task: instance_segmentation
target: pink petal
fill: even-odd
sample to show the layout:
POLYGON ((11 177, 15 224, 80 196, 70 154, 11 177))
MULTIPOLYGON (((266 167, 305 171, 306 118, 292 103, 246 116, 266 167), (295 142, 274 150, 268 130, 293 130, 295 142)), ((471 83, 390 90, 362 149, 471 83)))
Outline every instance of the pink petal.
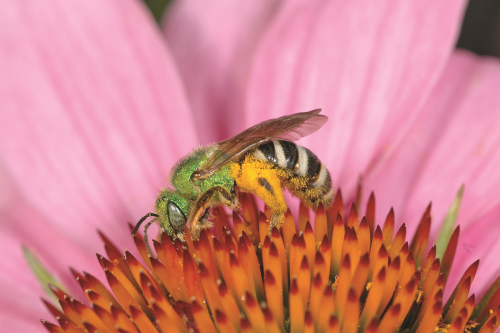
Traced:
POLYGON ((0 176, 2 187, 2 194, 8 194, 0 198, 0 221, 9 221, 2 224, 0 235, 0 270, 2 274, 0 278, 0 320, 4 329, 9 332, 28 332, 45 331, 39 321, 40 317, 54 321, 53 317, 48 311, 40 300, 40 297, 49 298, 42 288, 40 283, 30 269, 23 256, 20 242, 21 238, 24 246, 28 246, 57 280, 70 288, 70 293, 82 299, 86 298, 76 284, 67 266, 71 264, 77 264, 79 269, 85 270, 102 278, 103 273, 96 260, 84 249, 79 248, 73 243, 61 236, 50 223, 48 223, 30 207, 9 183, 10 179, 6 179, 5 172, 0 172, 0 176))
MULTIPOLYGON (((374 189, 377 194, 378 221, 382 221, 390 206, 394 206, 398 222, 417 222, 428 203, 432 200, 433 224, 432 233, 435 237, 440 225, 460 186, 465 183, 465 191, 458 219, 463 228, 471 225, 499 203, 498 190, 500 183, 500 173, 498 169, 500 162, 500 131, 500 95, 500 62, 496 59, 481 58, 463 51, 457 51, 453 55, 424 108, 411 129, 400 145, 391 146, 379 164, 369 172, 365 184, 367 190, 374 189)), ((409 235, 416 229, 416 224, 409 223, 408 230, 409 235)))
POLYGON ((322 130, 299 142, 312 148, 330 169, 335 186, 340 186, 347 193, 353 192, 358 177, 385 146, 397 142, 415 118, 445 64, 454 45, 461 19, 464 1, 379 1, 373 2, 361 1, 292 1, 286 2, 259 46, 248 86, 246 125, 254 124, 265 119, 321 107, 330 118, 322 130))
POLYGON ((2 332, 28 332, 33 333, 37 332, 42 333, 46 333, 47 331, 40 322, 40 319, 47 317, 50 323, 57 324, 57 322, 50 313, 44 307, 43 303, 38 299, 34 300, 26 297, 34 291, 19 291, 19 286, 16 284, 6 284, 1 277, 0 282, 3 285, 0 290, 4 299, 0 305, 1 319, 2 323, 1 324, 2 332))
MULTIPOLYGON (((0 123, 0 154, 21 195, 36 213, 44 217, 63 238, 90 252, 102 249, 95 231, 97 227, 112 235, 117 242, 130 242, 129 229, 123 226, 126 221, 134 222, 151 209, 158 189, 167 184, 166 178, 171 165, 198 143, 181 85, 171 59, 151 18, 137 2, 128 0, 70 2, 62 0, 45 3, 34 0, 4 3, 0 8, 0 19, 4 25, 0 32, 0 47, 7 51, 0 55, 2 119, 0 123)), ((26 229, 30 222, 22 221, 26 229)))
MULTIPOLYGON (((3 224, 0 236, 0 253, 9 254, 1 256, 0 269, 15 281, 25 280, 22 284, 28 281, 37 281, 31 273, 27 274, 28 267, 22 254, 21 245, 28 247, 37 255, 51 273, 64 284, 71 287, 75 287, 72 292, 81 292, 78 287, 74 286, 74 278, 68 269, 68 265, 77 265, 78 269, 103 276, 102 271, 94 255, 95 251, 103 252, 102 244, 95 248, 80 246, 69 240, 52 224, 42 217, 40 213, 28 204, 15 188, 3 182, 3 192, 8 191, 9 198, 1 203, 4 208, 0 212, 0 220, 9 222, 3 224)), ((127 245, 131 248, 132 242, 128 241, 127 245)), ((95 236, 92 238, 98 238, 97 234, 94 229, 95 236)))
POLYGON ((164 20, 164 29, 167 41, 178 64, 195 118, 196 124, 202 142, 222 141, 244 129, 242 113, 245 84, 249 65, 252 59, 255 47, 279 8, 281 1, 270 1, 264 0, 242 1, 223 0, 211 1, 209 5, 195 0, 181 0, 173 3, 164 20))
MULTIPOLYGON (((0 261, 0 268, 2 271, 0 278, 0 293, 2 296, 0 299, 0 316, 2 332, 43 332, 45 331, 39 320, 44 318, 54 323, 53 317, 40 300, 41 295, 46 299, 49 297, 43 292, 40 284, 28 268, 26 263, 22 256, 20 247, 16 239, 8 237, 2 233, 0 237, 2 257, 8 256, 8 262, 3 257, 0 261)), ((71 284, 74 285, 74 278, 71 284)))

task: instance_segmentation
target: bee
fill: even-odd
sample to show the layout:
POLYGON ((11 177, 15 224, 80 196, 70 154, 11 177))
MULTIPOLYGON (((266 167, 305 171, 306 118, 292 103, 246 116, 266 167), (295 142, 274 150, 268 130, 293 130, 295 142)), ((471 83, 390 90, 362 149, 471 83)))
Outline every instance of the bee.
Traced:
POLYGON ((154 207, 155 213, 149 213, 142 217, 136 225, 132 234, 136 233, 142 223, 149 217, 155 217, 144 226, 144 237, 147 244, 147 228, 155 222, 172 237, 184 240, 184 231, 187 227, 193 239, 199 239, 201 229, 213 227, 210 221, 210 207, 225 205, 231 209, 238 209, 238 201, 235 186, 241 191, 251 193, 262 199, 271 210, 270 230, 283 224, 285 214, 288 209, 282 190, 283 186, 310 207, 315 208, 321 203, 327 208, 331 205, 334 193, 330 173, 313 152, 292 142, 316 131, 324 125, 328 118, 319 114, 321 109, 293 114, 262 122, 229 139, 216 144, 199 147, 176 163, 170 172, 169 181, 172 186, 161 189, 154 207))

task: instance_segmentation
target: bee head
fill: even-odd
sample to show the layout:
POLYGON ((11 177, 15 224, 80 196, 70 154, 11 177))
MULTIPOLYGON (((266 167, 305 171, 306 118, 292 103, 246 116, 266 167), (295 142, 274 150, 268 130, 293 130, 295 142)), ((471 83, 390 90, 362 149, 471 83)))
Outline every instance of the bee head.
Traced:
POLYGON ((186 198, 177 192, 169 188, 167 188, 160 191, 160 192, 155 205, 155 210, 158 215, 158 220, 160 227, 170 235, 176 234, 184 232, 189 214, 191 205, 191 201, 186 198))

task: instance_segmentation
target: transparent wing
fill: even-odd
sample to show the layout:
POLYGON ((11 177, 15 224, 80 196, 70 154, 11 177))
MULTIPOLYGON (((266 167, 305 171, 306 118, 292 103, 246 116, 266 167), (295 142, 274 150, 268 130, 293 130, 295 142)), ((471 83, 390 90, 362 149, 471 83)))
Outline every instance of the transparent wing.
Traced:
POLYGON ((295 141, 316 131, 326 123, 328 117, 320 114, 321 108, 307 112, 303 112, 268 120, 251 127, 235 136, 218 144, 218 148, 209 158, 204 166, 192 175, 197 179, 209 177, 221 167, 230 161, 242 156, 248 151, 277 138, 290 141, 295 141))

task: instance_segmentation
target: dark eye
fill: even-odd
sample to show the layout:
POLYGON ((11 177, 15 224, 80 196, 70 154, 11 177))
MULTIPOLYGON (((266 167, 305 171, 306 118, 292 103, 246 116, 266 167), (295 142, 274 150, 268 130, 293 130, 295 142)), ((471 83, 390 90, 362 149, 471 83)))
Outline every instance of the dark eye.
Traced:
POLYGON ((184 230, 186 223, 187 220, 184 214, 178 206, 174 203, 170 201, 167 205, 167 208, 169 220, 174 230, 182 232, 184 230))
POLYGON ((167 198, 165 197, 161 197, 162 202, 163 201, 166 201, 167 198))

